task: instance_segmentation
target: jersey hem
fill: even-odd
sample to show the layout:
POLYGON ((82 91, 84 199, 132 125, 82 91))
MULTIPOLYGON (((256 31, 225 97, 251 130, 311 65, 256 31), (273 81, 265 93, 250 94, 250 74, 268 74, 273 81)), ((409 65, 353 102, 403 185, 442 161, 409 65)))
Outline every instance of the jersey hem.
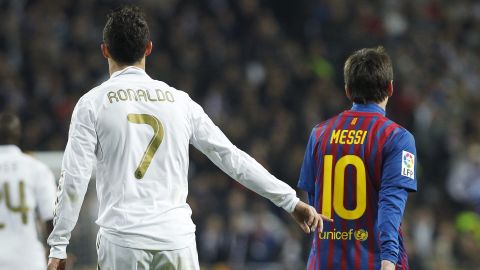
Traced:
POLYGON ((144 236, 122 236, 113 234, 108 232, 105 229, 101 228, 98 232, 100 236, 105 238, 112 243, 119 246, 128 248, 148 250, 158 250, 165 251, 182 249, 187 247, 191 245, 195 240, 195 233, 189 233, 182 237, 175 238, 175 242, 163 243, 162 244, 160 240, 156 241, 148 238, 144 236))

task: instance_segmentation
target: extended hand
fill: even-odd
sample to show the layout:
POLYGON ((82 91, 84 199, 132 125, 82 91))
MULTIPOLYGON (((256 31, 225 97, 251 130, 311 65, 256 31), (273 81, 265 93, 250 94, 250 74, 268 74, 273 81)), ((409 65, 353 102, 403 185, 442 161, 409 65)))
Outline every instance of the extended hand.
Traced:
POLYGON ((323 221, 325 220, 333 223, 333 220, 329 218, 318 213, 315 208, 301 201, 299 201, 296 206, 294 210, 291 214, 295 220, 303 230, 306 233, 310 233, 318 229, 321 233, 323 230, 323 221))
POLYGON ((65 268, 66 263, 66 259, 49 258, 47 269, 48 270, 65 270, 66 266, 65 268))

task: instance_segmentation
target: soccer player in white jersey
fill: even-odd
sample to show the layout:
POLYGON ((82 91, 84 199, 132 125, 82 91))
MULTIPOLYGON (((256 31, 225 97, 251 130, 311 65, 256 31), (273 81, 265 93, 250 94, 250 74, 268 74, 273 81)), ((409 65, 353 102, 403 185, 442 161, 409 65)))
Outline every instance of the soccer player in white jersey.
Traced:
POLYGON ((17 145, 20 141, 21 129, 20 121, 15 115, 3 112, 0 116, 0 269, 30 270, 45 269, 46 255, 43 244, 38 240, 37 219, 40 219, 46 229, 45 238, 51 232, 53 225, 52 221, 56 187, 53 174, 46 165, 22 152, 17 145))
POLYGON ((110 79, 86 93, 78 102, 73 113, 64 157, 54 220, 54 229, 47 242, 51 247, 48 269, 61 269, 71 232, 75 226, 94 164, 96 164, 96 185, 99 202, 99 215, 96 222, 100 227, 97 239, 98 269, 120 270, 141 269, 171 269, 192 270, 199 269, 198 258, 195 241, 195 226, 191 219, 191 210, 186 201, 188 190, 187 176, 189 160, 189 143, 197 148, 227 174, 248 188, 269 199, 278 206, 290 212, 305 232, 323 228, 322 216, 312 207, 300 201, 293 189, 273 176, 251 157, 233 145, 197 104, 185 93, 149 77, 145 71, 145 58, 153 51, 147 23, 141 11, 135 7, 123 7, 112 12, 108 17, 103 33, 102 55, 108 60, 110 79))

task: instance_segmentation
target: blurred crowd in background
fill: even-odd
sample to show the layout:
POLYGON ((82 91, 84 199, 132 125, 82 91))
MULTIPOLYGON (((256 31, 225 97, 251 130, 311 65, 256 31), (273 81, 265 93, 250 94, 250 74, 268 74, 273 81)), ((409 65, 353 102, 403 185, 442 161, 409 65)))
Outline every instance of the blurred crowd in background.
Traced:
MULTIPOLYGON (((403 227, 406 233, 411 269, 480 269, 480 78, 480 2, 472 0, 387 0, 365 1, 330 0, 263 1, 243 0, 147 0, 128 2, 141 5, 147 12, 154 48, 147 62, 147 71, 150 75, 190 94, 238 147, 249 153, 279 178, 295 187, 308 136, 314 125, 350 107, 343 90, 343 61, 356 49, 383 45, 393 59, 395 93, 388 106, 387 116, 412 131, 416 138, 419 166, 418 170, 419 192, 410 196, 403 227)), ((99 50, 106 14, 119 3, 112 0, 37 0, 0 0, 0 110, 17 112, 23 121, 24 133, 22 149, 40 151, 63 150, 66 143, 70 115, 77 100, 90 89, 108 78, 108 67, 99 50)), ((197 229, 197 242, 201 264, 207 269, 303 269, 311 242, 282 210, 231 180, 202 155, 192 148, 190 175, 189 199, 197 229)), ((69 248, 76 269, 94 269, 96 260, 94 241, 96 233, 96 195, 92 187, 87 195, 80 220, 69 248)))

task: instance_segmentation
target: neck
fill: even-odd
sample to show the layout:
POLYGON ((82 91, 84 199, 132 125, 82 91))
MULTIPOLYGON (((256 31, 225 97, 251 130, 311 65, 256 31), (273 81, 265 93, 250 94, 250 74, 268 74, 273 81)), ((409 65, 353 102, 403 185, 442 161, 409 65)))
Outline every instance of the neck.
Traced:
POLYGON ((116 62, 110 58, 108 59, 109 69, 109 74, 111 75, 115 72, 122 70, 129 66, 132 66, 140 68, 144 70, 145 70, 145 57, 139 61, 129 65, 121 64, 120 64, 116 62))
POLYGON ((381 107, 384 111, 386 111, 386 107, 388 100, 388 98, 385 99, 385 100, 379 103, 376 104, 381 107))

